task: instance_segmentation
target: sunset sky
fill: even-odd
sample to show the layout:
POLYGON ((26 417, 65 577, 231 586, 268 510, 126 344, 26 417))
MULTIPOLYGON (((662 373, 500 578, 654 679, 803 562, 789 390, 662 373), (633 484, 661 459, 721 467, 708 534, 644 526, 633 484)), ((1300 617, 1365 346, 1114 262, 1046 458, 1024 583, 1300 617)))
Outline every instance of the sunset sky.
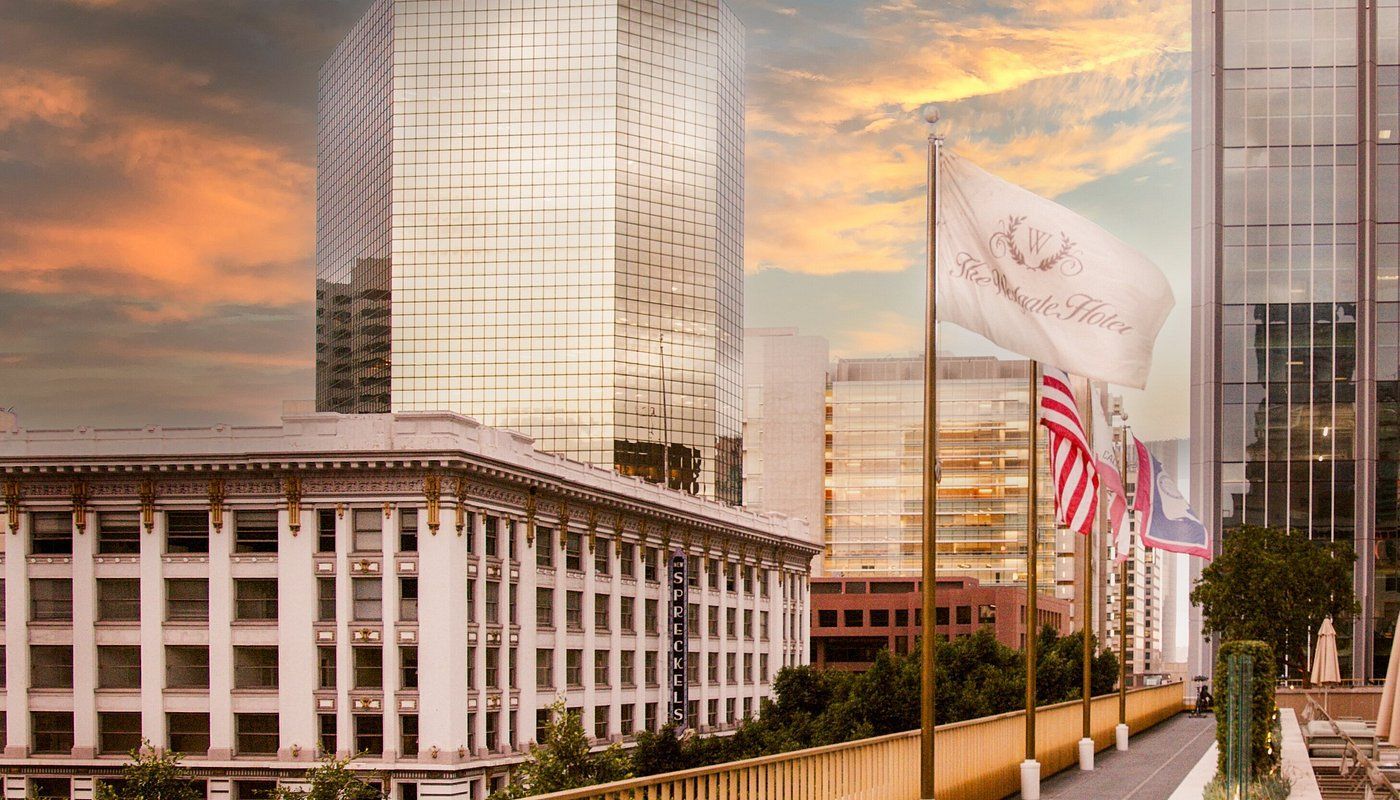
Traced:
MULTIPOLYGON (((369 0, 6 0, 0 11, 0 407, 15 406, 25 427, 268 422, 277 419, 281 399, 311 398, 316 71, 369 0)), ((748 29, 746 315, 751 326, 794 326, 829 338, 834 356, 916 353, 922 321, 924 103, 941 104, 949 145, 991 170, 1088 215, 1152 257, 1170 277, 1178 304, 1162 333, 1148 392, 1126 392, 1134 426, 1146 437, 1185 436, 1187 420, 1189 267, 1189 2, 1185 0, 807 0, 799 2, 732 1, 748 29)), ((989 352, 987 345, 948 327, 944 340, 954 352, 989 352)))

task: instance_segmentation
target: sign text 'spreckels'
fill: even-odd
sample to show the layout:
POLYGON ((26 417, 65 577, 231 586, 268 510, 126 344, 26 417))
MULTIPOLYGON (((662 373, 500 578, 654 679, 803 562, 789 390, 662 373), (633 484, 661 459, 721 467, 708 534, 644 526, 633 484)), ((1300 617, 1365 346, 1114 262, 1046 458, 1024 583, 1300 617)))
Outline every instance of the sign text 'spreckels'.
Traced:
POLYGON ((678 732, 687 728, 687 705, 688 695, 687 672, 688 650, 687 612, 688 602, 687 559, 683 552, 677 551, 671 555, 669 567, 669 662, 670 696, 668 710, 670 721, 676 724, 678 732))

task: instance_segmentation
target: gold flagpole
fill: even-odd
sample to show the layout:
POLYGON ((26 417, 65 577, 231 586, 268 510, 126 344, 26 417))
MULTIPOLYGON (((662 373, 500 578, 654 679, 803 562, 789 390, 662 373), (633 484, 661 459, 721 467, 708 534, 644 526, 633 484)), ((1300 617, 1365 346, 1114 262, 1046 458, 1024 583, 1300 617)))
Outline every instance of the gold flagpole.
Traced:
MULTIPOLYGON (((1082 579, 1082 617, 1081 621, 1082 653, 1082 740, 1088 741, 1087 745, 1081 744, 1081 748, 1087 748, 1087 753, 1081 751, 1080 758, 1081 769, 1093 770, 1094 748, 1092 738, 1092 654, 1090 618, 1092 613, 1092 604, 1094 537, 1093 526, 1083 542, 1084 564, 1082 579)), ((1093 441, 1095 425, 1094 386, 1089 383, 1089 414, 1080 416, 1089 421, 1088 432, 1091 448, 1097 448, 1097 443, 1093 441)), ((1103 519, 1103 495, 1101 491, 1097 498, 1099 506, 1099 518, 1103 519)))
MULTIPOLYGON (((1120 559, 1119 589, 1120 593, 1120 646, 1119 658, 1120 662, 1119 675, 1119 726, 1126 725, 1126 694, 1127 656, 1128 648, 1126 635, 1127 617, 1127 594, 1128 562, 1131 552, 1117 554, 1120 559)), ((1125 425, 1123 431, 1123 445, 1121 457, 1122 477, 1126 492, 1127 470, 1127 453, 1131 430, 1125 425)), ((1125 538, 1125 544, 1131 549, 1131 527, 1128 534, 1125 538)), ((1133 511, 1130 509, 1126 512, 1129 516, 1124 524, 1131 524, 1133 511)), ((1134 500, 1137 492, 1144 488, 1139 486, 1134 489, 1134 500)))
POLYGON ((1028 800, 1039 800, 1039 766, 1036 760, 1036 723, 1037 695, 1036 680, 1038 625, 1037 597, 1038 553, 1038 504, 1037 495, 1039 451, 1038 442, 1039 368, 1037 360, 1031 360, 1029 364, 1028 455, 1027 566, 1026 645, 1024 650, 1026 670, 1025 729, 1025 761, 1022 766, 1022 797, 1028 800))
POLYGON ((924 116, 930 127, 928 139, 927 262, 926 285, 926 344, 924 358, 923 460, 922 493, 923 512, 921 692, 920 798, 928 800, 935 798, 935 722, 937 526, 936 522, 938 466, 937 395, 936 231, 942 139, 931 129, 938 121, 938 110, 929 107, 924 116))

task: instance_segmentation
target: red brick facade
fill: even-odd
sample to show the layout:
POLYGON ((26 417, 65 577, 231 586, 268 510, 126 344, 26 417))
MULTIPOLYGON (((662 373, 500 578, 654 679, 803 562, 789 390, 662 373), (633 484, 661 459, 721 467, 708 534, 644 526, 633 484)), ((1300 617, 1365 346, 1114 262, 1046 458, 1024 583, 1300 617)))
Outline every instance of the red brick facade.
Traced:
MULTIPOLYGON (((921 578, 873 578, 811 578, 812 664, 833 669, 862 670, 870 665, 879 649, 888 648, 897 653, 908 652, 922 631, 921 578)), ((1001 643, 1019 650, 1025 642, 1025 588, 1001 586, 981 586, 975 578, 951 577, 938 579, 936 633, 943 637, 968 636, 984 626, 990 626, 1001 643)), ((1070 602, 1043 595, 1039 596, 1037 614, 1041 625, 1050 625, 1064 634, 1070 633, 1070 602)))

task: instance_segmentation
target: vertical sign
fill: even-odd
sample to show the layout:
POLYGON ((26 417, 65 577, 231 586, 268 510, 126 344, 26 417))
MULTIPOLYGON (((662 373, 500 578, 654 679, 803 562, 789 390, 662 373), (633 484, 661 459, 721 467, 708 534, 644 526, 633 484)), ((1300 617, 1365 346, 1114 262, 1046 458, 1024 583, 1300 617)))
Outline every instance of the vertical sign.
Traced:
POLYGON ((687 676, 688 646, 687 616, 688 598, 687 561, 685 553, 678 550, 671 555, 669 570, 670 610, 669 630, 670 640, 670 686, 669 721, 674 723, 681 732, 686 728, 688 691, 687 676))

